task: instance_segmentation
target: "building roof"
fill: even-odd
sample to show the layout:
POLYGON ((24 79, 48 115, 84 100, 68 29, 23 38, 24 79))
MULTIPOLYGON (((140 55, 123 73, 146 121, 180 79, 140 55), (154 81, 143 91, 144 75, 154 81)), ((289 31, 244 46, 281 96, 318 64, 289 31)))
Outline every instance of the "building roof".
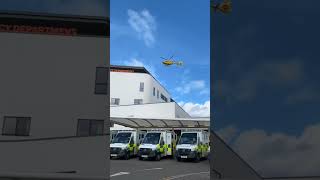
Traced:
POLYGON ((148 118, 140 118, 120 117, 110 117, 110 121, 113 123, 121 125, 132 128, 209 128, 210 124, 210 118, 197 119, 189 118, 157 118, 159 119, 153 118, 154 119, 148 118))
MULTIPOLYGON (((116 65, 110 65, 110 71, 117 72, 117 70, 120 70, 120 72, 129 72, 129 74, 131 70, 131 73, 144 73, 148 74, 159 84, 160 84, 161 87, 171 96, 171 95, 167 89, 150 73, 145 67, 133 66, 116 65)), ((170 97, 169 101, 173 101, 173 102, 175 101, 171 98, 170 97)))
POLYGON ((152 75, 147 69, 143 67, 131 66, 110 65, 110 71, 113 72, 125 72, 140 73, 144 73, 148 74, 152 76, 152 75), (117 71, 118 70, 120 71, 117 71))
POLYGON ((26 11, 0 11, 0 17, 10 17, 14 18, 33 19, 48 19, 53 20, 53 19, 57 20, 58 19, 63 20, 82 21, 103 21, 107 23, 111 22, 110 21, 109 17, 94 16, 78 15, 65 14, 49 13, 32 12, 26 11))

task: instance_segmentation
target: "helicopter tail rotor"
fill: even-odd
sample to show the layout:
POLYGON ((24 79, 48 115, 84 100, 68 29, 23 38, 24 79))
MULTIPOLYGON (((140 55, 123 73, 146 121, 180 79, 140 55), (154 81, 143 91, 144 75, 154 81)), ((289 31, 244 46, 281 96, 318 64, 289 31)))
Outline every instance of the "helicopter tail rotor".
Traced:
POLYGON ((177 63, 176 61, 176 65, 181 66, 183 65, 183 62, 182 61, 178 61, 177 63))

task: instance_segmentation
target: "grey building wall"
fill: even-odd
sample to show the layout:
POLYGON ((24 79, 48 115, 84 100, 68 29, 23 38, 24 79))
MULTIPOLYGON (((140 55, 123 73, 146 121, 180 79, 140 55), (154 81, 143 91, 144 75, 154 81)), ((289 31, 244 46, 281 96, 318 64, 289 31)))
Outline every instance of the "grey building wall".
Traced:
MULTIPOLYGON (((0 69, 0 166, 0 178, 2 173, 53 173, 61 171, 75 171, 81 175, 109 177, 109 154, 109 135, 90 137, 69 137, 61 139, 56 137, 76 136, 78 119, 95 119, 109 121, 109 95, 94 95, 96 67, 103 66, 109 66, 109 38, 105 37, 73 36, 63 36, 32 34, 12 33, 0 32, 0 48, 1 52, 0 69), (26 116, 31 118, 30 136, 2 136, 2 129, 4 116, 26 116)), ((105 133, 109 132, 109 123, 106 122, 105 133)))
POLYGON ((36 174, 46 173, 69 172, 75 171, 75 174, 79 176, 96 177, 108 177, 107 170, 107 155, 105 143, 110 139, 106 136, 99 136, 97 137, 92 137, 70 138, 32 141, 10 142, 0 142, 0 178, 5 174, 33 173, 36 174))
POLYGON ((1 93, 0 94, 0 139, 37 138, 60 136, 76 136, 77 122, 79 118, 98 119, 106 119, 106 109, 108 109, 108 100, 106 95, 94 95, 95 72, 97 66, 106 66, 108 62, 109 52, 109 43, 106 38, 88 37, 81 37, 37 35, 10 33, 0 33, 0 47, 1 51, 0 72, 1 93), (3 116, 25 116, 32 117, 30 133, 30 137, 18 137, 2 136, 3 116))

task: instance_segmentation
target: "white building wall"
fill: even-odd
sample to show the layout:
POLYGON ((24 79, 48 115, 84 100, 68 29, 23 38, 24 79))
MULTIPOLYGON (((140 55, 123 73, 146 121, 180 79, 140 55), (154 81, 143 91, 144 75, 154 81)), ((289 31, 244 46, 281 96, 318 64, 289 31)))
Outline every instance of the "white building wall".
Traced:
POLYGON ((168 103, 148 104, 140 105, 122 106, 118 106, 110 107, 110 113, 111 117, 125 117, 146 118, 175 118, 175 103, 171 102, 173 103, 168 103))
POLYGON ((143 104, 152 103, 165 102, 161 98, 161 93, 166 96, 169 103, 171 98, 169 94, 150 74, 144 73, 117 72, 110 72, 110 98, 120 98, 120 105, 130 105, 134 104, 134 99, 143 99, 143 104), (144 82, 144 91, 140 93, 140 82, 144 82), (156 90, 155 96, 153 96, 153 86, 156 90), (157 90, 159 90, 159 98, 157 98, 157 90))
POLYGON ((110 113, 111 117, 124 117, 145 118, 190 118, 190 115, 184 111, 181 107, 174 102, 173 102, 168 103, 147 104, 139 105, 118 106, 114 106, 110 107, 110 113))

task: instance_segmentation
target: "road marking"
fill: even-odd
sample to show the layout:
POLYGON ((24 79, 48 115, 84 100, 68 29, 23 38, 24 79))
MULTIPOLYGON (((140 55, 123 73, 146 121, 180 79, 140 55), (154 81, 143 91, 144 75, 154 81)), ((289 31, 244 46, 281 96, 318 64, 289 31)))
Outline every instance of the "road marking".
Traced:
MULTIPOLYGON (((120 172, 118 173, 116 173, 109 176, 111 177, 120 176, 123 175, 127 175, 131 173, 129 172, 120 172)), ((138 170, 134 172, 144 171, 159 170, 164 169, 162 168, 149 168, 151 169, 148 169, 138 170)))
POLYGON ((118 173, 116 173, 109 176, 111 177, 124 175, 127 175, 131 173, 129 172, 120 172, 118 173))
POLYGON ((162 170, 164 168, 152 168, 148 169, 138 170, 139 171, 144 171, 157 170, 162 170))
POLYGON ((164 178, 161 180, 170 180, 182 178, 188 176, 196 175, 205 174, 209 174, 209 170, 208 172, 204 172, 194 173, 185 174, 173 176, 164 178))

